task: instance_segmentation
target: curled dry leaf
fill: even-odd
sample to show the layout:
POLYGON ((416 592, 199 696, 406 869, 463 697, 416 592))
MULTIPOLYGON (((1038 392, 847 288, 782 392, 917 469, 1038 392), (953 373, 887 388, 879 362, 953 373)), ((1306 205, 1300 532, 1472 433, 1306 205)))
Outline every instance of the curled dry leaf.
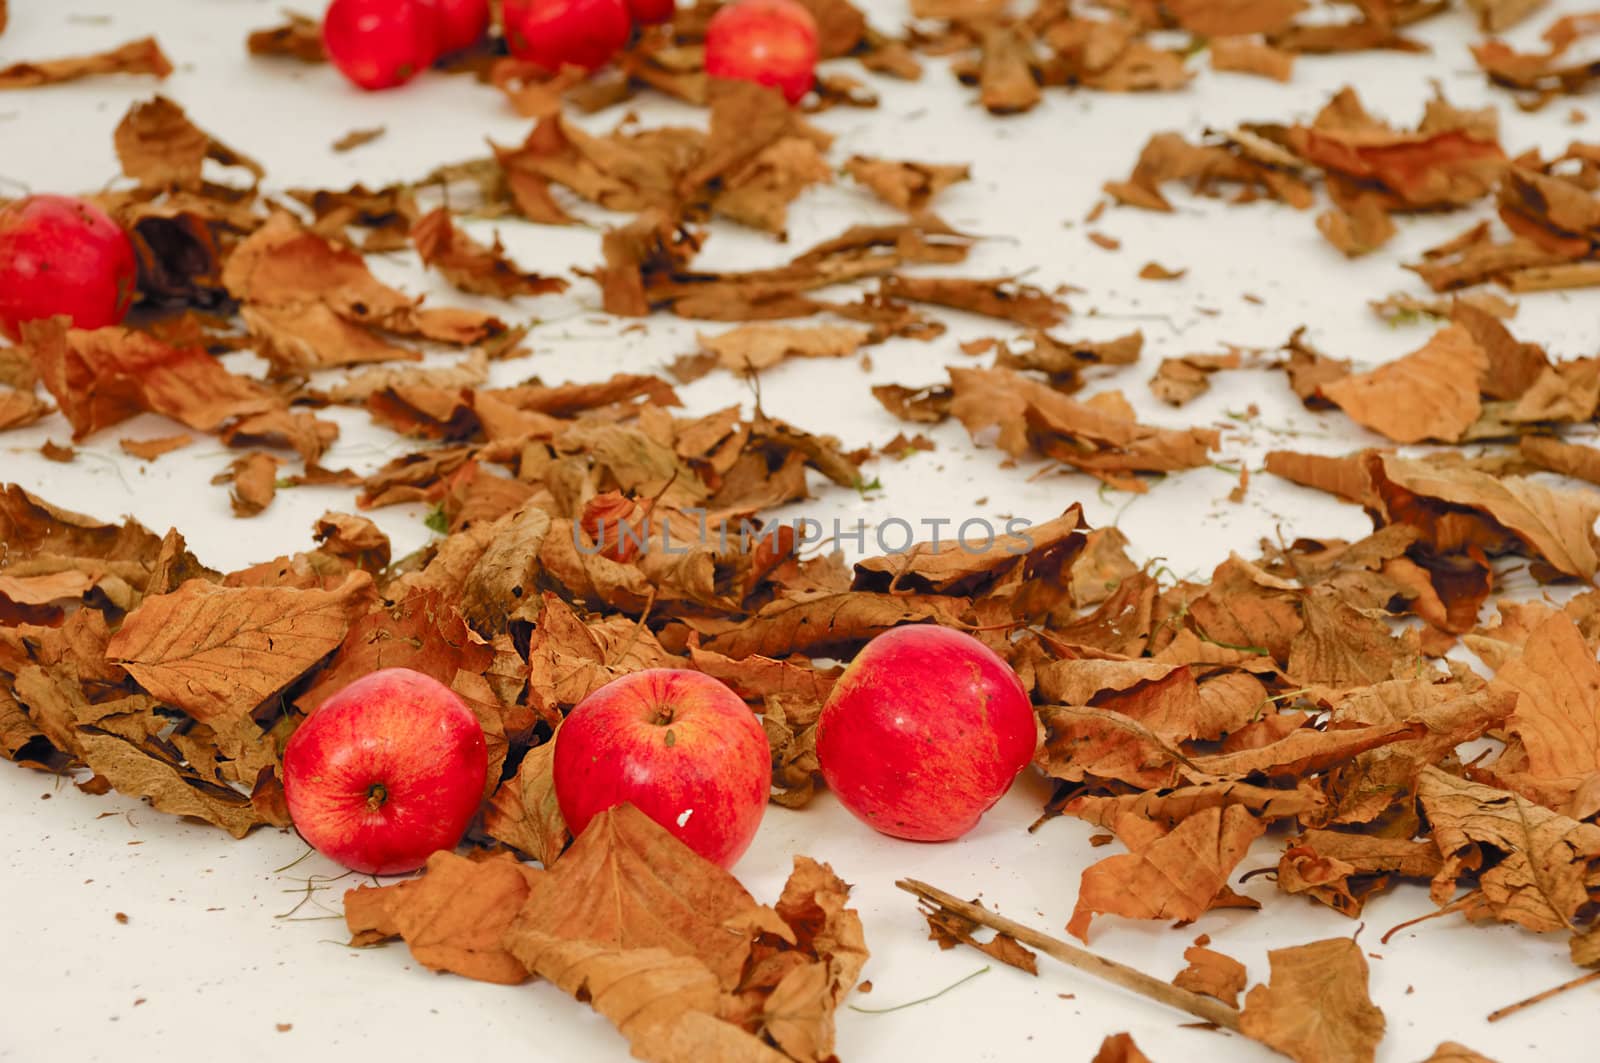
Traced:
POLYGON ((554 738, 549 740, 528 752, 523 758, 516 775, 502 783, 485 810, 484 829, 489 836, 525 854, 548 868, 554 864, 571 837, 556 799, 551 767, 553 760, 554 738))
POLYGON ((280 460, 271 455, 257 451, 236 459, 228 468, 213 479, 213 484, 230 483, 230 503, 235 517, 248 517, 259 515, 275 498, 280 460))
POLYGON ((216 431, 229 420, 279 407, 283 401, 259 383, 231 373, 202 349, 170 347, 147 333, 115 327, 93 330, 67 329, 60 319, 28 326, 24 345, 38 366, 41 379, 73 426, 75 440, 144 412, 159 413, 200 431, 216 431))
POLYGON ((985 316, 1009 320, 1038 329, 1049 328, 1059 323, 1067 311, 1066 305, 1053 296, 1035 287, 1019 283, 1012 278, 986 279, 893 276, 884 279, 881 290, 887 298, 931 303, 985 316))
POLYGON ((1372 1003, 1368 994, 1368 966, 1359 946, 1348 938, 1335 938, 1268 952, 1271 973, 1269 983, 1250 989, 1241 1017, 1241 1032, 1300 1063, 1372 1063, 1387 1023, 1382 1011, 1372 1003))
POLYGON ((123 172, 146 190, 171 189, 198 191, 202 188, 204 163, 209 159, 223 166, 243 168, 258 182, 264 175, 264 169, 253 160, 233 150, 193 124, 180 106, 164 96, 134 104, 118 124, 114 134, 114 144, 123 172))
POLYGON ((846 161, 844 169, 854 180, 870 189, 878 198, 890 205, 909 212, 920 212, 944 189, 970 178, 970 167, 966 165, 896 161, 857 155, 846 161))
POLYGON ((345 917, 354 945, 370 945, 391 937, 402 937, 418 962, 431 970, 446 971, 483 981, 512 985, 526 981, 530 972, 504 946, 504 935, 542 874, 505 854, 473 860, 442 850, 431 855, 421 877, 384 887, 360 886, 345 893, 345 917))
POLYGON ((26 426, 41 419, 53 410, 49 404, 39 399, 31 390, 25 391, 8 388, 0 388, 0 431, 26 426))
POLYGON ((1458 877, 1469 870, 1477 874, 1477 888, 1464 899, 1467 915, 1516 923, 1535 931, 1571 929, 1578 911, 1588 903, 1587 882, 1600 855, 1600 827, 1570 819, 1514 793, 1462 779, 1430 765, 1418 775, 1418 794, 1444 864, 1432 882, 1433 899, 1442 906, 1454 897, 1458 877))
POLYGON ((981 942, 973 935, 980 925, 958 913, 942 908, 925 908, 923 914, 929 926, 929 938, 937 943, 941 949, 949 949, 965 944, 989 956, 993 959, 1033 975, 1037 975, 1037 955, 1008 934, 996 933, 989 941, 981 942))
POLYGON ((497 237, 493 247, 485 248, 457 227, 446 208, 440 207, 420 218, 412 229, 411 238, 424 264, 440 271, 452 285, 462 291, 505 299, 517 296, 530 296, 563 292, 567 286, 566 281, 523 271, 505 257, 504 250, 497 237))
POLYGON ((1074 400, 1047 385, 1005 369, 978 370, 949 367, 953 392, 950 411, 975 435, 999 428, 998 445, 1016 458, 1033 451, 1129 489, 1138 489, 1132 473, 1169 471, 1209 464, 1209 452, 1220 438, 1215 431, 1204 429, 1170 430, 1145 426, 1118 412, 1074 400))
POLYGON ((1248 980, 1245 966, 1231 957, 1206 947, 1195 945, 1185 950, 1184 957, 1188 966, 1174 977, 1173 983, 1179 987, 1216 998, 1231 1006, 1237 1007, 1239 994, 1244 991, 1248 980))
POLYGON ((1242 361, 1237 353, 1220 355, 1190 355, 1179 358, 1164 358, 1150 382, 1150 388, 1157 398, 1171 406, 1180 406, 1209 391, 1211 375, 1221 370, 1238 368, 1242 361))
POLYGON ((422 308, 420 302, 376 280, 357 251, 336 245, 301 227, 289 214, 279 212, 233 251, 222 277, 229 292, 242 303, 241 313, 252 334, 261 342, 263 354, 284 368, 309 369, 376 361, 419 359, 419 352, 387 342, 378 332, 467 346, 503 333, 506 327, 493 316, 462 310, 422 308))
POLYGON ((255 56, 271 56, 292 58, 304 63, 315 64, 326 62, 326 56, 322 44, 321 27, 317 20, 289 11, 284 24, 251 32, 247 38, 246 46, 249 53, 255 56))
POLYGON ((125 44, 106 52, 89 55, 31 62, 19 62, 0 69, 0 90, 29 88, 73 81, 89 77, 112 74, 147 75, 162 79, 171 74, 174 68, 153 37, 145 37, 125 44))

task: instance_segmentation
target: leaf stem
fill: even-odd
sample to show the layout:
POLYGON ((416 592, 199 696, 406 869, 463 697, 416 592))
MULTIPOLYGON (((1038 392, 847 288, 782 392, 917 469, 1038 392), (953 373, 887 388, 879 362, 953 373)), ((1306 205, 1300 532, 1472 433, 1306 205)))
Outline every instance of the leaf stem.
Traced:
POLYGON ((1099 955, 994 913, 980 904, 964 901, 917 880, 905 879, 896 882, 897 887, 916 896, 927 905, 945 910, 1005 934, 1079 970, 1224 1028, 1238 1031, 1241 1012, 1219 1000, 1186 990, 1126 965, 1099 955))
POLYGON ((1568 991, 1600 980, 1600 971, 1593 971, 1490 1013, 1486 1020, 1490 1022, 1495 1022, 1512 1015, 1522 1010, 1568 991))
POLYGON ((916 1006, 939 998, 992 969, 990 965, 985 965, 947 986, 925 997, 884 1008, 864 1008, 848 1004, 850 1010, 867 1014, 885 1014, 916 1006))

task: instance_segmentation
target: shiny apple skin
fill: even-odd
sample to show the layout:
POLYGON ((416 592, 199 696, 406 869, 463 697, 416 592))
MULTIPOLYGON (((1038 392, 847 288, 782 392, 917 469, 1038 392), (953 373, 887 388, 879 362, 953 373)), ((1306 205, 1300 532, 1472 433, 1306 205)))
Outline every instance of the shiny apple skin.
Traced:
POLYGON ((304 839, 321 853, 355 871, 381 876, 419 869, 433 852, 456 847, 480 806, 486 781, 487 753, 483 730, 475 715, 454 692, 430 677, 403 667, 377 671, 347 685, 316 708, 291 736, 284 751, 284 790, 291 818, 304 839))
POLYGON ((792 105, 799 102, 812 88, 819 52, 817 24, 808 9, 792 0, 739 0, 718 10, 707 24, 705 47, 705 71, 709 77, 757 82, 778 89, 792 105))
POLYGON ((725 867, 731 867, 749 847, 763 819, 771 788, 771 758, 765 734, 752 710, 722 682, 697 671, 652 668, 625 675, 591 693, 571 711, 556 733, 552 770, 558 804, 570 830, 578 835, 598 812, 630 802, 704 858, 725 867))
POLYGON ((135 295, 137 276, 136 255, 127 234, 103 211, 92 203, 67 196, 37 193, 0 209, 0 333, 16 341, 23 323, 63 315, 69 317, 74 328, 95 329, 121 323, 135 295))
POLYGON ((821 770, 829 787, 853 814, 883 834, 918 841, 946 841, 965 835, 1004 794, 1032 759, 1037 740, 1036 717, 1025 689, 1005 660, 970 635, 930 624, 897 627, 875 638, 858 654, 834 686, 817 723, 817 749, 821 770))

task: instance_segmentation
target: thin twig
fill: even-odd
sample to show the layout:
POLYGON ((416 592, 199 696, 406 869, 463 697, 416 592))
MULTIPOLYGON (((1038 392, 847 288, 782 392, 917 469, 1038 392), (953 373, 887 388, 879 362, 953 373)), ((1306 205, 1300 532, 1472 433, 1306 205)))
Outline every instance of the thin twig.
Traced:
POLYGON ((897 887, 918 897, 925 902, 1005 934, 1079 970, 1222 1027, 1237 1031, 1240 1024, 1240 1011, 1218 1000, 1183 989, 1126 965, 1100 956, 994 913, 979 904, 967 902, 919 881, 907 879, 896 882, 897 887))
POLYGON ((1593 971, 1490 1013, 1488 1017, 1488 1022, 1495 1022, 1527 1008, 1568 991, 1596 981, 1600 981, 1600 971, 1593 971))
POLYGON ((953 990, 987 972, 991 969, 991 965, 987 965, 970 973, 953 983, 929 995, 921 998, 885 1008, 865 1008, 854 1005, 847 1005, 852 1010, 860 1013, 873 1014, 886 1014, 929 1002, 943 996, 953 990))

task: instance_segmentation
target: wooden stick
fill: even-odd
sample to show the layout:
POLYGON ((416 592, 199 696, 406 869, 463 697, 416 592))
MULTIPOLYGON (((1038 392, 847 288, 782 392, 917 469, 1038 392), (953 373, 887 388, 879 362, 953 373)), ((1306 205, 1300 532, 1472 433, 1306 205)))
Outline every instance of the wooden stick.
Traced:
POLYGON ((1494 1022, 1507 1017, 1519 1011, 1570 990, 1600 980, 1600 971, 1593 971, 1513 1004, 1501 1008, 1489 1014, 1488 1021, 1494 1022))
POLYGON ((1178 987, 1126 965, 1103 957, 994 913, 979 904, 964 901, 920 881, 907 879, 896 882, 897 887, 930 904, 1005 934, 1070 966, 1163 1004, 1181 1010, 1218 1026, 1237 1031, 1240 1026, 1240 1012, 1222 1001, 1178 987))

